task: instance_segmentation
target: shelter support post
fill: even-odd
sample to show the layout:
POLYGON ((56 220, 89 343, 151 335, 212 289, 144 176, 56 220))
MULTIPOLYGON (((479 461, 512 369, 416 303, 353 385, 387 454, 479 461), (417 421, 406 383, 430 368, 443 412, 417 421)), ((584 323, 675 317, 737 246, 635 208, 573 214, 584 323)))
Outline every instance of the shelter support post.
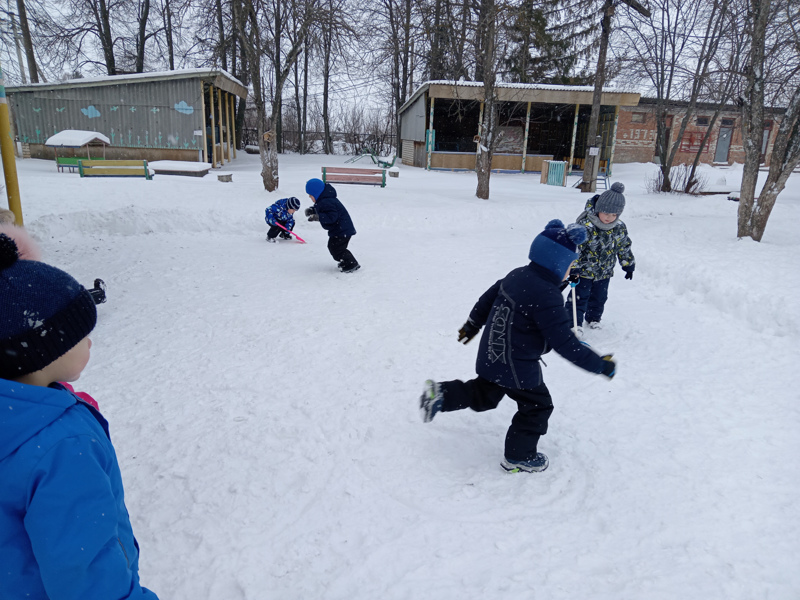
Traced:
POLYGON ((219 115, 220 147, 220 163, 224 166, 225 162, 224 143, 223 139, 222 130, 224 125, 221 89, 217 87, 217 102, 219 115))
POLYGON ((571 175, 574 158, 574 153, 576 138, 577 129, 578 123, 579 109, 580 105, 576 103, 574 118, 572 136, 570 150, 570 157, 568 167, 568 174, 571 175))
POLYGON ((0 152, 2 159, 6 192, 9 209, 14 213, 16 224, 22 226, 23 219, 14 148, 14 142, 10 134, 11 123, 4 82, 4 74, 0 66, 0 152))
POLYGON ((203 162, 208 163, 209 159, 207 147, 207 137, 205 112, 205 91, 203 81, 200 82, 201 92, 201 123, 200 123, 202 134, 202 156, 203 162))
POLYGON ((217 164, 216 135, 215 133, 216 127, 216 121, 214 107, 214 97, 213 86, 209 84, 209 106, 211 121, 210 125, 211 131, 212 168, 216 168, 217 164))
POLYGON ((614 123, 612 131, 612 135, 611 150, 606 169, 606 177, 611 177, 612 173, 612 168, 615 150, 616 142, 616 138, 619 116, 619 104, 615 108, 615 114, 614 123))
POLYGON ((230 123, 230 131, 232 144, 233 158, 236 158, 236 142, 235 119, 235 106, 234 102, 235 95, 229 93, 230 123))
POLYGON ((435 98, 431 97, 430 100, 429 123, 428 135, 426 140, 427 150, 427 163, 426 170, 431 170, 431 165, 433 146, 433 142, 434 130, 433 126, 434 116, 434 106, 435 98))
POLYGON ((526 164, 526 160, 528 140, 530 119, 531 107, 531 102, 527 102, 527 110, 523 144, 522 153, 521 172, 525 173, 526 164))

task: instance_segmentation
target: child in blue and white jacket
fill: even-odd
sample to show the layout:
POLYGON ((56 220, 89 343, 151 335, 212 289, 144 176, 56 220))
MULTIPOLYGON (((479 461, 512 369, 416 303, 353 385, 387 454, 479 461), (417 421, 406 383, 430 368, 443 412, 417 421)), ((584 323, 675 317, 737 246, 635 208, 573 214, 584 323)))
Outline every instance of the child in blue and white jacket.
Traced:
POLYGON ((0 482, 0 596, 5 600, 46 600, 69 599, 94 600, 158 600, 154 593, 140 585, 138 572, 139 550, 124 500, 123 484, 115 451, 109 436, 108 423, 98 411, 63 383, 77 380, 90 358, 91 341, 88 336, 96 324, 95 302, 89 292, 65 272, 40 262, 20 259, 16 244, 10 237, 0 234, 0 482))
POLYGON ((295 221, 293 215, 300 207, 300 201, 295 197, 290 197, 279 200, 265 210, 265 221, 270 227, 267 236, 267 242, 276 243, 278 236, 282 239, 291 239, 291 234, 287 231, 292 231, 295 225, 295 221))

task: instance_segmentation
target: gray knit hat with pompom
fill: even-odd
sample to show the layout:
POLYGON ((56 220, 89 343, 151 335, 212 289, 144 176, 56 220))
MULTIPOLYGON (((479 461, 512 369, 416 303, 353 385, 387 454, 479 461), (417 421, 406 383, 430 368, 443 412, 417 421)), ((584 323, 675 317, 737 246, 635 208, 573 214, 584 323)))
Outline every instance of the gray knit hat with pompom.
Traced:
POLYGON ((611 187, 611 189, 607 190, 601 194, 595 204, 595 212, 599 214, 600 212, 619 215, 624 211, 626 200, 623 194, 625 187, 621 182, 615 182, 611 187))

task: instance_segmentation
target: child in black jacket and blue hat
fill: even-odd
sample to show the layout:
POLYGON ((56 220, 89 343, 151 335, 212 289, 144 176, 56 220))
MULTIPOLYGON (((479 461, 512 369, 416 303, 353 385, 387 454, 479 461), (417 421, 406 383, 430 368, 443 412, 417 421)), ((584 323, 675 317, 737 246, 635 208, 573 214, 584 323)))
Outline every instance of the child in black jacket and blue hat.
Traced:
POLYGON ((329 238, 328 249, 331 255, 338 263, 339 270, 344 273, 352 273, 359 269, 360 265, 348 249, 350 240, 356 233, 353 223, 348 212, 338 198, 335 188, 319 179, 314 178, 309 180, 306 185, 306 192, 314 203, 314 206, 307 208, 305 213, 309 221, 319 221, 322 227, 328 231, 329 238))
POLYGON ((470 408, 478 412, 494 409, 505 395, 517 402, 518 408, 506 435, 504 459, 500 465, 508 472, 536 472, 545 470, 549 463, 548 458, 537 450, 538 439, 547 432, 548 419, 553 410, 552 399, 543 379, 539 363, 542 355, 552 349, 568 360, 585 370, 613 378, 616 366, 610 355, 600 356, 578 340, 570 329, 571 321, 565 309, 561 288, 578 253, 575 248, 586 239, 585 227, 575 224, 565 227, 560 220, 552 220, 534 240, 529 251, 530 264, 514 270, 487 290, 474 306, 467 321, 460 330, 458 340, 466 344, 486 325, 480 344, 476 364, 477 378, 465 382, 458 380, 443 382, 427 381, 420 402, 423 421, 430 422, 437 413, 470 408))

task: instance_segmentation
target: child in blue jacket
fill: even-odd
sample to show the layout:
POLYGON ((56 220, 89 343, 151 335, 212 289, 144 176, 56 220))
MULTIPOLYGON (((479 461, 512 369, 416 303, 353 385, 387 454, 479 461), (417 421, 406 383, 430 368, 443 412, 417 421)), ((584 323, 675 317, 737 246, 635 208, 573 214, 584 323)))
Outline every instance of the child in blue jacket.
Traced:
POLYGON ((540 364, 541 356, 552 349, 580 368, 612 379, 616 366, 610 355, 600 356, 577 340, 570 327, 572 322, 565 309, 561 290, 574 260, 578 258, 576 247, 587 238, 584 226, 572 224, 565 228, 560 220, 552 220, 534 240, 530 248, 528 265, 515 269, 488 289, 474 306, 467 321, 460 330, 458 340, 467 343, 486 325, 478 350, 476 365, 477 378, 465 382, 458 380, 443 382, 427 381, 419 403, 423 421, 430 422, 437 413, 469 408, 478 412, 494 409, 505 395, 517 402, 518 409, 506 434, 504 459, 501 463, 502 468, 511 473, 544 471, 549 463, 547 456, 537 451, 538 439, 547 432, 548 421, 553 409, 552 398, 543 380, 540 364))
POLYGON ((329 238, 328 249, 333 259, 337 261, 339 270, 344 273, 353 273, 359 269, 360 265, 348 248, 350 240, 356 233, 353 223, 348 212, 338 198, 334 187, 317 178, 308 180, 306 187, 306 192, 314 203, 314 206, 307 208, 305 213, 309 221, 319 221, 322 227, 328 231, 329 238))
POLYGON ((96 324, 96 305, 89 292, 66 273, 43 263, 19 258, 16 245, 10 237, 0 234, 0 482, 0 596, 4 599, 46 600, 69 599, 94 600, 122 599, 157 600, 157 596, 139 584, 138 565, 139 552, 125 504, 120 470, 104 417, 61 383, 77 380, 89 360, 91 343, 88 336, 96 324))
POLYGON ((270 227, 266 238, 269 243, 276 243, 278 236, 282 239, 291 239, 291 234, 287 231, 292 231, 295 225, 295 221, 293 215, 300 207, 300 201, 295 197, 291 197, 279 200, 265 210, 265 221, 270 227))

